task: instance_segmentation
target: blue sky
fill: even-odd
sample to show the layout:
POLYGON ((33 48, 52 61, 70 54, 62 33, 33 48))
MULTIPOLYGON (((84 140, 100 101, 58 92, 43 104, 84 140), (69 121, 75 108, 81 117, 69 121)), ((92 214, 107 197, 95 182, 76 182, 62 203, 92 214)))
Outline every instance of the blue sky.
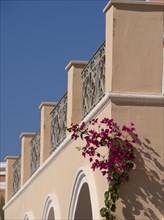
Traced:
POLYGON ((12 0, 1 0, 1 73, 0 71, 1 95, 0 99, 1 109, 0 154, 0 161, 3 161, 5 157, 11 155, 15 156, 21 154, 21 141, 19 137, 22 132, 34 132, 38 130, 40 126, 40 111, 38 108, 41 102, 45 101, 50 102, 59 101, 67 90, 67 73, 64 68, 70 60, 89 60, 105 39, 105 16, 102 11, 108 1, 104 0, 64 0, 50 0, 25 1, 23 0, 18 1, 12 0))

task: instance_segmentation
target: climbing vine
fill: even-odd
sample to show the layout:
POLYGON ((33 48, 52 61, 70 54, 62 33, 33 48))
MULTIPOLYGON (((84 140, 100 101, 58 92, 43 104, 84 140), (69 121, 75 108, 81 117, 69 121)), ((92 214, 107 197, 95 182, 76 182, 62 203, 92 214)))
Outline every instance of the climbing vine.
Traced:
POLYGON ((97 119, 93 119, 89 122, 90 126, 87 126, 84 122, 80 125, 76 124, 72 124, 70 128, 66 129, 70 132, 72 132, 72 139, 76 140, 76 139, 80 138, 84 141, 85 145, 81 147, 77 147, 78 150, 82 152, 83 157, 88 157, 91 164, 91 167, 95 172, 96 168, 100 170, 102 175, 108 180, 109 186, 107 190, 104 194, 104 207, 100 211, 100 215, 107 220, 115 220, 116 218, 114 214, 116 210, 116 202, 119 198, 119 193, 121 184, 129 180, 129 171, 133 168, 135 155, 134 154, 135 145, 137 141, 138 137, 135 131, 134 125, 132 122, 130 126, 123 125, 122 127, 118 126, 116 122, 115 123, 113 119, 105 118, 103 120, 99 120, 97 119))

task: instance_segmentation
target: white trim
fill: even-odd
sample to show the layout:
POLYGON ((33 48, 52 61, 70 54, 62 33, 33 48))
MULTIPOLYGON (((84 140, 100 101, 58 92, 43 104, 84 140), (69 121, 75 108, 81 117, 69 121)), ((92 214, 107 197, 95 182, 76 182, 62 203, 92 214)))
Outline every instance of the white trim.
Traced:
POLYGON ((65 68, 66 71, 70 71, 68 70, 74 65, 81 65, 79 64, 85 65, 89 62, 87 61, 75 60, 71 60, 67 65, 65 68))
POLYGON ((138 1, 124 0, 125 1, 119 0, 110 0, 109 4, 108 2, 107 4, 103 10, 103 13, 105 13, 109 10, 112 5, 117 4, 127 4, 136 5, 140 5, 151 6, 149 5, 162 6, 163 8, 163 3, 161 2, 151 1, 153 2, 147 1, 138 1))
POLYGON ((22 132, 19 137, 22 139, 24 136, 29 137, 31 137, 35 135, 37 133, 33 132, 22 132))
POLYGON ((55 107, 56 106, 58 102, 41 102, 41 104, 39 106, 40 111, 42 107, 45 106, 50 106, 55 107))
POLYGON ((30 212, 26 212, 23 219, 26 220, 33 220, 34 218, 33 219, 33 214, 30 212))
POLYGON ((76 176, 76 178, 73 185, 72 196, 70 204, 69 213, 68 220, 70 220, 74 219, 75 215, 75 213, 76 209, 79 196, 81 189, 84 183, 85 183, 89 184, 88 183, 86 176, 84 172, 80 170, 76 176))
MULTIPOLYGON (((158 103, 163 104, 164 102, 164 95, 158 94, 129 93, 112 92, 108 92, 102 99, 89 114, 85 117, 83 121, 87 122, 86 123, 94 117, 97 113, 103 109, 105 105, 107 105, 112 99, 112 101, 116 100, 119 101, 124 102, 128 101, 136 103, 143 102, 144 100, 145 105, 149 103, 154 103, 154 104, 158 103)), ((4 207, 4 211, 24 190, 28 187, 29 187, 36 178, 38 176, 49 166, 50 166, 58 155, 62 153, 62 152, 71 142, 71 134, 66 137, 66 138, 54 152, 54 153, 50 155, 50 156, 37 170, 27 181, 17 192, 6 204, 4 207)))
POLYGON ((6 189, 6 183, 4 182, 0 182, 0 190, 5 189, 6 189))
POLYGON ((145 105, 148 104, 164 104, 164 95, 160 94, 154 94, 140 93, 136 93, 120 92, 109 92, 109 94, 111 101, 125 102, 129 102, 138 104, 139 103, 143 103, 144 101, 145 105))
POLYGON ((48 220, 49 213, 51 208, 53 208, 55 217, 55 219, 61 219, 60 214, 59 205, 57 204, 59 204, 55 195, 53 194, 48 194, 45 201, 44 206, 42 218, 42 220, 48 220))
POLYGON ((6 156, 4 160, 5 160, 6 163, 8 159, 18 159, 20 157, 18 156, 6 156))
POLYGON ((68 220, 70 220, 74 219, 75 215, 75 213, 79 196, 81 189, 84 183, 86 183, 88 184, 90 197, 92 210, 92 218, 94 219, 98 219, 100 218, 99 213, 99 208, 97 195, 95 183, 93 176, 93 174, 88 170, 90 169, 86 168, 83 167, 79 169, 75 178, 72 190, 72 194, 71 196, 69 209, 68 220))

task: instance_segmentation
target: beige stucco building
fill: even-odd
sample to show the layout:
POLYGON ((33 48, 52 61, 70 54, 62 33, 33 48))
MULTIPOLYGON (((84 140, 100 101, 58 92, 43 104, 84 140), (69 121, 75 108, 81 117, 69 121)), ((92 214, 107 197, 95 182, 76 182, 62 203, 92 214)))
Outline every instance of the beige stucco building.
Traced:
POLYGON ((6 172, 6 163, 4 162, 0 162, 0 196, 5 196, 5 192, 6 184, 5 180, 6 172))
POLYGON ((6 182, 5 178, 6 174, 6 163, 4 162, 0 162, 0 220, 4 220, 4 212, 3 207, 5 204, 5 196, 6 182))
POLYGON ((101 119, 105 117, 114 118, 119 125, 134 123, 142 143, 142 150, 136 149, 136 167, 130 174, 130 182, 121 185, 120 198, 117 204, 116 216, 118 220, 126 219, 147 220, 162 220, 164 216, 163 180, 164 160, 164 84, 163 61, 163 4, 158 2, 112 1, 104 8, 104 14, 106 18, 105 31, 106 29, 105 41, 97 51, 89 62, 83 61, 72 61, 65 67, 68 74, 68 91, 58 103, 43 103, 39 106, 41 113, 40 129, 35 133, 22 133, 20 137, 22 142, 22 152, 20 157, 6 157, 6 180, 7 184, 6 195, 6 204, 4 208, 6 220, 48 220, 52 219, 59 220, 65 219, 94 220, 102 219, 99 213, 104 201, 103 195, 108 186, 107 182, 98 171, 93 172, 87 159, 82 157, 75 147, 83 145, 82 141, 73 141, 70 134, 66 132, 65 127, 69 127, 71 123, 89 122, 92 118, 97 117, 101 119))

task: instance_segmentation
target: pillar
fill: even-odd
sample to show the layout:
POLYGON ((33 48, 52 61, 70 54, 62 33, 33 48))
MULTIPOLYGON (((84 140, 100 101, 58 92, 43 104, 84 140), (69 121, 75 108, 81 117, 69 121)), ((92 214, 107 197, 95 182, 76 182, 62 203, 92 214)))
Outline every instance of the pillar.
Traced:
POLYGON ((80 123, 80 122, 82 118, 82 88, 81 73, 84 68, 88 62, 86 61, 70 61, 68 65, 66 66, 65 70, 68 71, 68 97, 67 116, 67 127, 70 127, 71 123, 80 123))

